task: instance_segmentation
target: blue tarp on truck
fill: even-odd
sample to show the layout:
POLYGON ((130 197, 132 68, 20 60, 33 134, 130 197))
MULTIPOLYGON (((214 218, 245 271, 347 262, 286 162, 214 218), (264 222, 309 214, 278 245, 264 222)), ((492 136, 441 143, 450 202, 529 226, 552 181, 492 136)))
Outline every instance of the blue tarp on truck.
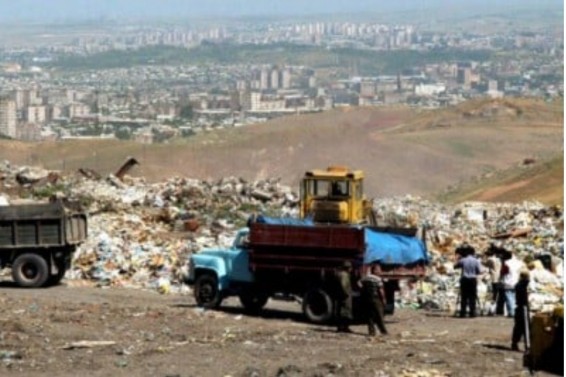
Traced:
POLYGON ((312 219, 308 218, 304 219, 293 218, 289 217, 282 217, 280 218, 270 217, 262 215, 258 215, 257 217, 252 217, 247 221, 254 221, 258 223, 273 225, 280 225, 303 226, 313 226, 315 225, 312 219))
POLYGON ((428 263, 428 254, 425 245, 420 239, 403 235, 381 232, 369 228, 365 228, 366 251, 364 255, 364 264, 377 262, 386 265, 407 265, 421 262, 428 263))
MULTIPOLYGON (((425 244, 419 238, 395 233, 381 231, 367 227, 364 228, 366 248, 364 255, 364 264, 375 263, 379 263, 383 265, 409 265, 422 262, 428 263, 428 255, 425 244)), ((260 215, 253 219, 249 220, 260 223, 274 225, 309 226, 316 226, 311 219, 281 218, 277 218, 260 215)), ((358 225, 353 227, 360 228, 358 225)))

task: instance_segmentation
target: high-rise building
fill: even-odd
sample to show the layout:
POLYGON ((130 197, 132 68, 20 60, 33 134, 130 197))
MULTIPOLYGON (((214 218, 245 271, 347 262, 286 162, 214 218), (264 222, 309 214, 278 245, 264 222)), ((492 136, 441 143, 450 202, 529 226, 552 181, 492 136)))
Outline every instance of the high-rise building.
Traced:
POLYGON ((244 91, 250 88, 250 84, 248 81, 244 80, 238 80, 236 83, 236 90, 240 91, 244 91))
POLYGON ((282 72, 282 84, 281 82, 282 88, 287 89, 291 87, 291 73, 289 69, 284 69, 282 72))
POLYGON ((460 68, 458 69, 457 78, 457 83, 467 85, 471 84, 472 80, 472 72, 471 68, 460 68))
POLYGON ((260 89, 269 89, 269 71, 266 69, 262 69, 260 73, 260 89))
POLYGON ((270 87, 273 89, 278 89, 280 85, 279 80, 279 72, 277 69, 273 69, 271 72, 271 78, 270 87))
POLYGON ((80 103, 77 103, 69 105, 69 117, 72 118, 78 117, 82 117, 90 115, 90 109, 87 105, 80 103))
POLYGON ((262 98, 261 93, 255 92, 251 92, 250 95, 250 110, 256 110, 260 108, 261 100, 262 98))
POLYGON ((19 89, 14 92, 14 94, 16 105, 17 110, 22 110, 29 105, 29 94, 27 94, 25 90, 19 89))
POLYGON ((16 102, 12 99, 8 97, 0 97, 0 134, 2 134, 16 139, 17 133, 17 123, 16 102))
POLYGON ((362 81, 360 84, 360 95, 366 97, 371 97, 375 96, 376 92, 376 86, 374 81, 362 81))
POLYGON ((316 87, 316 80, 315 76, 310 76, 308 79, 308 86, 309 88, 313 88, 316 87))
POLYGON ((47 111, 45 106, 28 106, 26 109, 25 116, 26 114, 26 119, 28 123, 37 124, 45 123, 47 119, 47 111))
POLYGON ((28 91, 27 90, 28 99, 27 104, 30 105, 41 105, 43 104, 43 100, 42 96, 41 96, 38 88, 34 88, 28 91))
POLYGON ((260 92, 251 92, 248 91, 240 93, 240 103, 242 110, 246 111, 250 111, 259 110, 261 102, 261 97, 262 97, 260 92))

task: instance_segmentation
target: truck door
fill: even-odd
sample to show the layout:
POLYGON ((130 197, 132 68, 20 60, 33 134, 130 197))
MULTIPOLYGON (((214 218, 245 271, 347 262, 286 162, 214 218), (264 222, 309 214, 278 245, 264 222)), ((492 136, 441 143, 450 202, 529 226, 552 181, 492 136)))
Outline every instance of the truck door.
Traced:
POLYGON ((226 257, 226 262, 227 270, 230 281, 245 282, 253 282, 253 276, 250 270, 249 263, 249 256, 247 246, 248 232, 240 232, 238 235, 230 251, 226 257))

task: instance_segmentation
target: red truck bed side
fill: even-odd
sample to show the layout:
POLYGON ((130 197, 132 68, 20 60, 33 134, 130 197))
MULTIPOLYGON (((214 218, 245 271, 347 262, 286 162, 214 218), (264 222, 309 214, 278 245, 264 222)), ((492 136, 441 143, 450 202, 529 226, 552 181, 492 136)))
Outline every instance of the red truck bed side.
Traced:
POLYGON ((339 226, 295 226, 254 223, 250 227, 250 265, 253 270, 271 269, 298 270, 318 270, 333 269, 339 266, 346 260, 360 262, 363 258, 365 244, 363 229, 339 226))

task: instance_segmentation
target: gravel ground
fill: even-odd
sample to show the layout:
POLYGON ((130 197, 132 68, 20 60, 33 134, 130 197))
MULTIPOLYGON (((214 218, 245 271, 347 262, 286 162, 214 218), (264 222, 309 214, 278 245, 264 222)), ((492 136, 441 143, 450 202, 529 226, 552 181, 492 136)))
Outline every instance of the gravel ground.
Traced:
POLYGON ((236 377, 289 376, 528 376, 522 365, 522 353, 509 350, 512 319, 499 317, 455 318, 449 314, 402 309, 386 319, 390 335, 372 342, 366 335, 366 327, 362 324, 353 325, 354 334, 338 334, 333 327, 309 324, 303 321, 297 303, 271 300, 261 316, 253 317, 244 315, 236 300, 226 300, 221 311, 205 311, 195 306, 192 295, 160 295, 150 291, 116 288, 100 289, 77 281, 46 289, 18 289, 8 282, 0 283, 0 376, 180 376, 231 376, 236 377), (81 341, 96 341, 105 343, 75 343, 81 341))

